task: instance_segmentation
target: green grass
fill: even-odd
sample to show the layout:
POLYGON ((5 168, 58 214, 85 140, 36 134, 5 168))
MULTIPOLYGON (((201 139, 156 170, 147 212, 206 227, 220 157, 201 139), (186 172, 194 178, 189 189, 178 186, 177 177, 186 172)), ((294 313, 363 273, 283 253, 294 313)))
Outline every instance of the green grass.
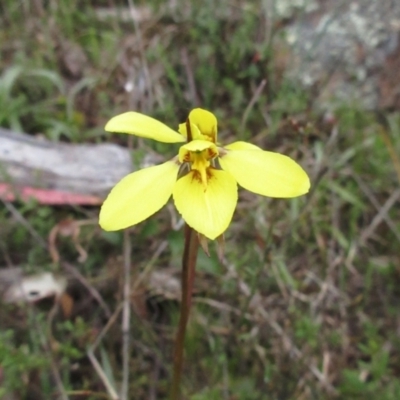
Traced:
MULTIPOLYGON (((249 2, 189 2, 179 0, 175 12, 165 7, 163 2, 138 2, 137 6, 155 8, 139 25, 139 35, 131 18, 119 18, 117 12, 105 18, 99 10, 111 11, 116 7, 128 7, 125 1, 4 1, 0 8, 0 126, 57 141, 76 143, 112 142, 127 146, 128 137, 104 133, 103 126, 109 117, 132 108, 153 115, 173 127, 185 119, 189 110, 197 105, 213 111, 218 116, 220 141, 248 140, 264 148, 290 155, 304 166, 313 181, 310 195, 288 201, 260 198, 242 190, 233 222, 226 233, 225 259, 219 264, 213 242, 210 246, 212 257, 199 256, 194 306, 188 330, 186 364, 183 382, 185 397, 193 400, 378 399, 397 400, 400 395, 399 369, 400 345, 397 323, 399 298, 398 241, 400 214, 395 205, 372 230, 371 223, 400 183, 391 153, 400 154, 399 113, 377 115, 345 104, 335 111, 336 126, 323 121, 317 111, 309 110, 311 95, 283 77, 279 68, 279 31, 265 36, 267 23, 261 1, 249 2), (248 107, 263 78, 268 82, 253 107, 248 107), (306 128, 298 130, 291 120, 299 121, 306 128), (123 89, 129 80, 134 86, 130 92, 123 89), (67 58, 76 56, 76 64, 67 58)), ((98 208, 47 207, 32 203, 14 203, 16 213, 0 206, 0 267, 21 266, 27 274, 49 270, 69 278, 68 292, 74 304, 70 317, 59 311, 48 321, 53 304, 41 304, 24 307, 0 305, 0 396, 13 392, 16 399, 51 399, 55 394, 54 380, 57 373, 69 398, 101 399, 107 391, 85 353, 110 318, 76 278, 61 265, 53 265, 49 253, 33 235, 46 240, 53 226, 68 217, 78 220, 97 218, 98 208)), ((132 297, 130 389, 132 399, 166 398, 171 375, 172 349, 178 314, 177 295, 144 279, 132 297)), ((80 231, 80 242, 89 255, 81 265, 70 237, 58 238, 62 259, 74 265, 92 287, 97 289, 113 313, 122 300, 123 233, 104 233, 94 225, 87 225, 80 231)), ((174 283, 179 273, 182 249, 182 231, 171 231, 171 213, 165 209, 131 231, 133 286, 142 272, 163 271, 174 283), (167 245, 161 253, 156 252, 166 239, 167 245)), ((110 381, 120 385, 122 374, 120 318, 109 328, 96 354, 110 381)), ((134 160, 139 161, 149 149, 170 158, 176 147, 141 141, 134 142, 134 160)))

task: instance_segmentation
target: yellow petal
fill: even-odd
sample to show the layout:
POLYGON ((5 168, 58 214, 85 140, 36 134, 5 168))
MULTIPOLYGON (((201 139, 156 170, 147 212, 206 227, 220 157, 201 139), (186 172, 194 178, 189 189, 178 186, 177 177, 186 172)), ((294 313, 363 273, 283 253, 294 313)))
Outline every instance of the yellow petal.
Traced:
MULTIPOLYGON (((216 144, 217 134, 217 120, 215 116, 210 112, 204 109, 196 108, 190 112, 188 118, 190 125, 191 139, 196 140, 209 140, 216 144)), ((187 139, 187 121, 179 125, 179 132, 187 139)))
MULTIPOLYGON (((190 162, 194 163, 196 160, 199 161, 203 160, 203 161, 207 162, 207 168, 209 164, 209 160, 216 158, 219 154, 216 145, 212 142, 200 140, 194 140, 180 147, 179 152, 179 160, 181 163, 186 162, 190 162)), ((192 168, 196 169, 198 168, 194 168, 192 165, 192 168)))
POLYGON ((205 191, 197 171, 192 171, 178 180, 173 190, 173 196, 176 206, 186 223, 198 232, 213 240, 224 232, 228 227, 233 215, 237 201, 237 186, 235 181, 230 174, 220 170, 208 169, 208 177, 207 188, 205 191))
MULTIPOLYGON (((190 122, 190 126, 191 138, 193 140, 207 140, 211 139, 207 136, 202 134, 201 133, 199 129, 195 124, 191 123, 190 122)), ((179 131, 186 139, 187 137, 187 123, 186 122, 179 124, 178 132, 179 131)))
POLYGON ((167 143, 176 143, 185 141, 184 137, 161 122, 155 119, 140 113, 134 112, 127 112, 112 118, 105 126, 105 130, 109 132, 126 133, 167 143))
POLYGON ((261 148, 253 144, 246 142, 242 141, 238 141, 223 147, 226 149, 231 150, 259 150, 264 151, 261 148))
POLYGON ((202 151, 206 149, 211 148, 217 152, 216 145, 213 143, 209 141, 201 140, 194 140, 192 141, 187 143, 181 146, 180 151, 182 149, 193 152, 200 151, 202 151))
POLYGON ((176 182, 179 166, 173 161, 169 161, 163 164, 143 169, 128 175, 121 180, 112 190, 103 204, 100 213, 99 223, 102 228, 107 231, 113 231, 123 229, 143 221, 156 212, 166 204, 172 193, 173 188, 176 182))
POLYGON ((310 185, 309 179, 303 168, 290 158, 278 153, 264 151, 246 150, 231 150, 225 155, 220 157, 219 160, 221 167, 232 175, 241 186, 248 190, 265 196, 281 198, 289 198, 299 196, 308 192, 310 185))
POLYGON ((206 110, 199 108, 197 108, 192 110, 189 114, 189 118, 190 122, 196 125, 200 130, 203 134, 207 134, 217 130, 217 120, 214 114, 206 110))

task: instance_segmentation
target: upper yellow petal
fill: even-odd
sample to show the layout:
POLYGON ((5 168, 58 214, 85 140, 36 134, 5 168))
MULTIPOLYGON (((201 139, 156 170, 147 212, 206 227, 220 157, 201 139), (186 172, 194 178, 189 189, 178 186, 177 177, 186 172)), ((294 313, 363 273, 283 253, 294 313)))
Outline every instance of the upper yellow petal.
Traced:
MULTIPOLYGON (((217 120, 214 114, 206 110, 199 108, 197 108, 192 110, 189 114, 188 119, 190 123, 190 128, 192 136, 192 139, 206 139, 216 143, 217 137, 217 120)), ((179 131, 187 138, 187 128, 186 123, 179 124, 179 131)))
POLYGON ((167 143, 177 143, 186 141, 184 137, 161 122, 155 119, 140 113, 134 112, 127 112, 114 117, 105 125, 105 130, 109 132, 126 133, 167 143))
POLYGON ((217 133, 217 120, 214 114, 206 110, 199 108, 197 108, 192 110, 189 114, 189 118, 190 122, 196 125, 199 129, 201 133, 210 136, 217 133))
POLYGON ((228 227, 233 215, 237 201, 237 186, 235 181, 232 176, 224 171, 208 168, 208 174, 207 189, 205 190, 197 171, 192 171, 178 180, 173 190, 173 197, 177 208, 188 225, 200 233, 212 240, 221 235, 228 227))
POLYGON ((119 230, 136 224, 146 219, 157 211, 166 204, 172 193, 173 188, 176 182, 179 165, 173 161, 169 161, 163 164, 143 169, 128 175, 121 180, 112 190, 104 202, 101 208, 99 220, 99 224, 104 230, 111 231, 119 230))
MULTIPOLYGON (((211 139, 209 136, 201 134, 201 133, 198 127, 194 124, 190 122, 190 126, 191 140, 206 140, 211 141, 211 139)), ((179 124, 179 126, 178 131, 186 138, 188 138, 188 131, 187 122, 186 122, 179 124)))
POLYGON ((290 158, 286 156, 276 153, 264 151, 246 150, 231 150, 219 158, 220 165, 223 169, 231 174, 241 186, 248 190, 265 196, 281 198, 289 198, 299 196, 308 192, 310 185, 309 177, 299 164, 290 158))

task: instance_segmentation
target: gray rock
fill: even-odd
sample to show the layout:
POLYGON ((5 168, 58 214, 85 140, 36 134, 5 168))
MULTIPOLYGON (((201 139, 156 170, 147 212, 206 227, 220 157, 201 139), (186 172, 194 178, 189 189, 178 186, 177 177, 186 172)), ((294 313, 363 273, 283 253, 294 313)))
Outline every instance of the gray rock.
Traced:
POLYGON ((328 0, 312 1, 312 10, 294 18, 292 22, 285 28, 285 37, 291 48, 291 62, 285 76, 300 82, 304 87, 318 87, 319 103, 327 106, 336 100, 359 104, 368 109, 400 107, 400 80, 398 76, 400 68, 400 0, 358 0, 350 1, 328 0))

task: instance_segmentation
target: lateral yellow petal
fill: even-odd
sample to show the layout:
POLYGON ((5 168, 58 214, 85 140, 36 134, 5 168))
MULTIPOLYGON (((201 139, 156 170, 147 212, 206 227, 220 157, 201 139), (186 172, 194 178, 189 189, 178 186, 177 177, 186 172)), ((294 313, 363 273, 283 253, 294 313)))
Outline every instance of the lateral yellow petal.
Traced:
POLYGON ((207 189, 205 190, 197 171, 192 171, 178 180, 173 190, 173 197, 177 208, 188 225, 200 233, 212 240, 222 234, 228 227, 233 215, 237 201, 237 186, 235 181, 232 176, 224 171, 209 168, 208 171, 207 189))
POLYGON ((242 141, 238 141, 223 147, 226 149, 231 150, 259 150, 264 151, 261 148, 253 144, 246 142, 242 141))
POLYGON ((309 177, 299 164, 287 156, 272 152, 249 150, 232 150, 218 159, 222 169, 230 173, 242 187, 248 190, 265 196, 281 198, 289 198, 299 196, 308 192, 310 185, 309 177))
POLYGON ((105 130, 109 132, 126 133, 167 143, 177 143, 186 141, 184 137, 161 122, 153 118, 137 112, 127 112, 114 117, 105 125, 105 130))
POLYGON ((165 205, 170 197, 177 178, 179 167, 174 161, 169 161, 163 164, 146 168, 128 175, 121 180, 112 190, 102 205, 99 219, 99 223, 102 228, 107 231, 113 231, 123 229, 141 222, 151 216, 165 205))

